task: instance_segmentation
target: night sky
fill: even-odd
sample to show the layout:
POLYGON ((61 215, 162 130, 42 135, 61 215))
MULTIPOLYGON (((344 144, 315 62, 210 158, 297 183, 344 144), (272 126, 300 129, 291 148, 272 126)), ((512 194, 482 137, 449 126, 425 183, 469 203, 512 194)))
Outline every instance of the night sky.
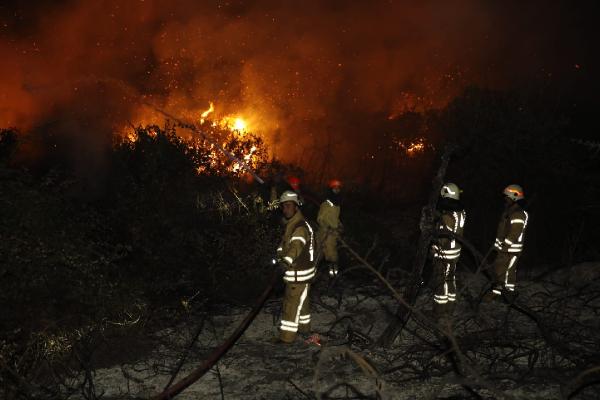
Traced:
POLYGON ((359 156, 368 141, 377 142, 358 121, 394 118, 406 111, 442 107, 469 85, 506 90, 533 84, 552 87, 554 93, 572 100, 574 109, 587 110, 594 101, 594 25, 597 14, 594 2, 501 1, 446 1, 376 1, 362 2, 332 1, 285 2, 275 1, 49 1, 4 1, 0 7, 0 127, 14 126, 27 133, 50 125, 91 146, 102 146, 113 132, 122 132, 132 125, 164 121, 146 102, 187 118, 195 118, 214 101, 217 115, 242 115, 283 160, 294 161, 302 148, 323 142, 323 137, 333 137, 341 154, 359 156))

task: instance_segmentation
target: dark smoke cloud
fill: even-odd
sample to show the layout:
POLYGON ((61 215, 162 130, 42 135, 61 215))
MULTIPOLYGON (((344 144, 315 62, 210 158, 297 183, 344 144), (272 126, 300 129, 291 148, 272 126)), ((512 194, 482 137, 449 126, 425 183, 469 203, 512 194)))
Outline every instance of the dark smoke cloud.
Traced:
POLYGON ((116 130, 124 129, 129 123, 160 122, 163 118, 141 103, 142 99, 177 114, 195 118, 214 100, 218 113, 244 115, 284 160, 295 160, 310 146, 332 136, 341 154, 360 154, 366 145, 379 140, 359 131, 354 121, 365 116, 391 117, 407 110, 443 106, 467 85, 475 84, 501 88, 535 79, 569 76, 587 65, 588 18, 585 6, 559 2, 423 1, 314 1, 292 2, 270 1, 74 1, 9 2, 0 7, 0 126, 16 126, 26 131, 56 129, 86 147, 97 147, 116 130))

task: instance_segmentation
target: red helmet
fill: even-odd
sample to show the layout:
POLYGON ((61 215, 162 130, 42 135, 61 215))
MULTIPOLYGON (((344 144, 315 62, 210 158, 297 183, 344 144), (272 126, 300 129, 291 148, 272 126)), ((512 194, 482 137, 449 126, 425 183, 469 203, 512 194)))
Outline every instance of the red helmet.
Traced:
POLYGON ((342 187, 342 183, 340 180, 336 179, 329 180, 328 187, 332 189, 336 188, 340 188, 342 187))
POLYGON ((300 180, 298 177, 292 176, 288 176, 287 181, 290 186, 295 190, 298 190, 300 185, 300 180))

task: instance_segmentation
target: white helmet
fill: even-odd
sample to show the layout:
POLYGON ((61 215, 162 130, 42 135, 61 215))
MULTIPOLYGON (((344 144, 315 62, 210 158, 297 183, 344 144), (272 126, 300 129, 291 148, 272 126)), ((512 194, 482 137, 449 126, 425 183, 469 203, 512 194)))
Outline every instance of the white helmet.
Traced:
POLYGON ((279 200, 279 203, 282 204, 285 202, 292 201, 292 202, 296 203, 296 205, 300 206, 300 204, 297 193, 288 190, 288 191, 283 192, 279 200))
POLYGON ((520 200, 524 198, 524 193, 523 188, 519 185, 515 184, 511 184, 504 188, 503 193, 504 195, 514 201, 516 201, 520 200))
POLYGON ((460 194, 460 190, 458 186, 456 184, 452 183, 445 183, 442 187, 440 193, 442 198, 449 198, 457 200, 459 200, 460 194))

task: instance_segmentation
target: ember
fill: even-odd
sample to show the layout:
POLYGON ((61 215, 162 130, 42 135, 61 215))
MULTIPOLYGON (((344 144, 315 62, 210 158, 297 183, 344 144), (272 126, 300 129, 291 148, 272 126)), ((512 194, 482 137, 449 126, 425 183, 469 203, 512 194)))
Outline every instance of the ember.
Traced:
POLYGON ((414 157, 425 152, 428 148, 433 147, 422 137, 412 140, 406 140, 396 139, 395 143, 401 151, 405 153, 409 157, 414 157))

